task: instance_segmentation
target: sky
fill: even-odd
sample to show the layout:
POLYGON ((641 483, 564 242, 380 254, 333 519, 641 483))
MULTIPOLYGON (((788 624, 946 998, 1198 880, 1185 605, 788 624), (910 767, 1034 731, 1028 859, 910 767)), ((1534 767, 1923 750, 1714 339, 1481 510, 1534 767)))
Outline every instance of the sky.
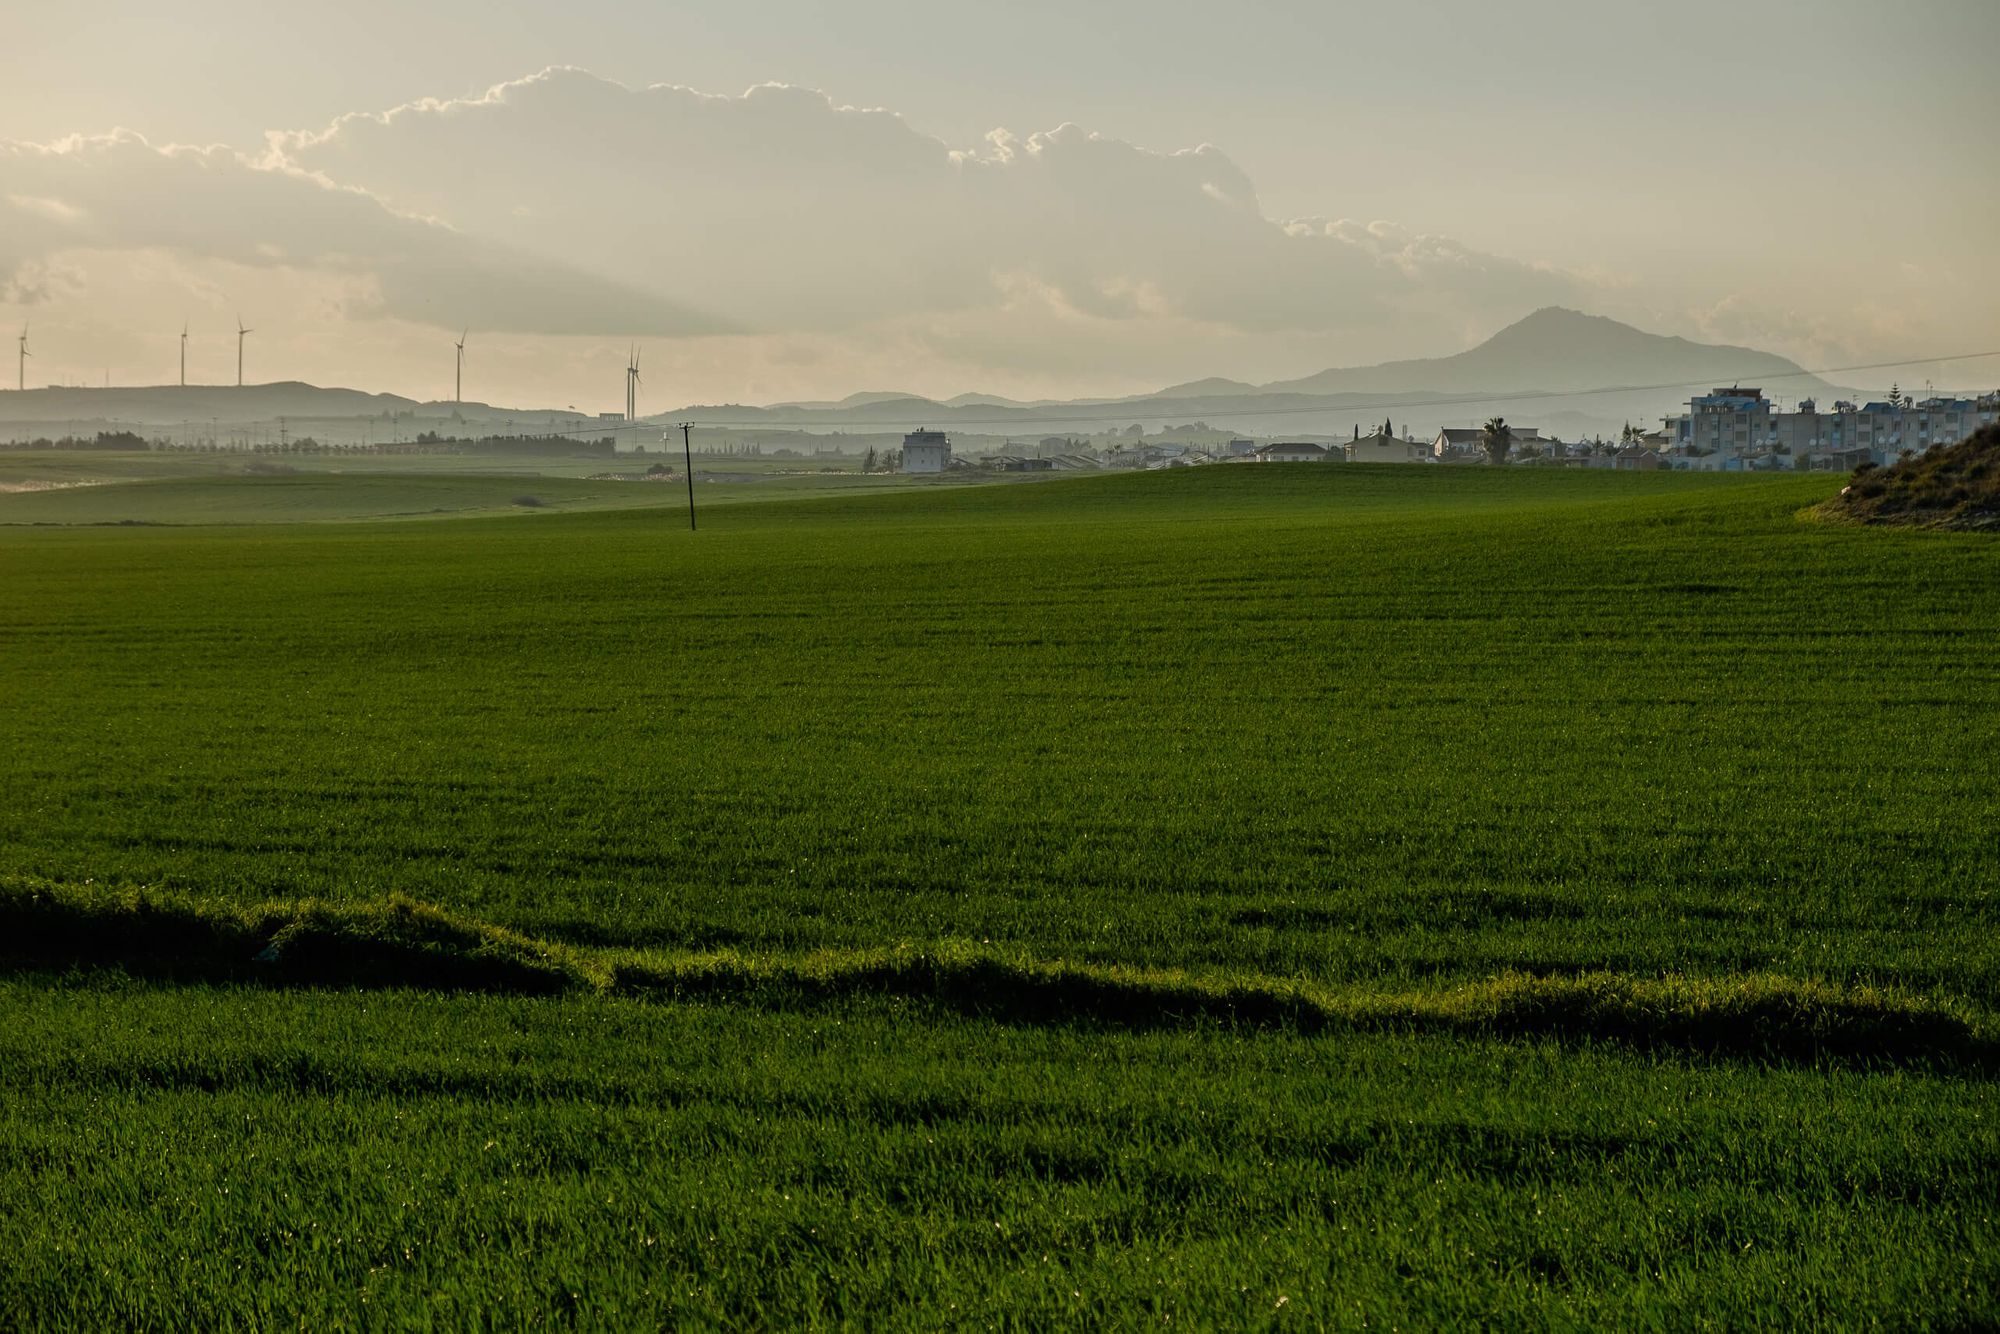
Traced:
MULTIPOLYGON (((861 389, 1047 397, 1132 393, 1210 374, 1261 382, 1348 364, 1457 352, 1542 305, 1569 305, 1667 334, 1767 348, 1814 368, 2000 349, 1996 49, 2000 7, 1991 0, 1880 0, 1283 2, 751 3, 273 3, 105 0, 86 9, 26 2, 0 21, 0 319, 30 328, 29 383, 172 383, 185 320, 191 381, 233 381, 238 314, 246 325, 246 375, 450 397, 454 341, 467 328, 466 398, 525 405, 622 406, 624 359, 640 348, 644 407, 836 397, 861 389)), ((1972 388, 2000 383, 2000 357, 1940 370, 1972 388)))

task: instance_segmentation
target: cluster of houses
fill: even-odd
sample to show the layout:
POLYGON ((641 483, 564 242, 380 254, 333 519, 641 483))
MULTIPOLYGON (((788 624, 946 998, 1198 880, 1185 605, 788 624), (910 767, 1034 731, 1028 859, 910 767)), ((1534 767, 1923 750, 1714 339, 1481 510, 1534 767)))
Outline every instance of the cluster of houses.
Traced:
MULTIPOLYGON (((1263 444, 1242 437, 1214 447, 1137 441, 1098 451, 1073 440, 1047 439, 1036 454, 1005 452, 980 460, 986 467, 1016 472, 1171 468, 1221 463, 1308 463, 1329 462, 1483 464, 1489 462, 1481 429, 1445 428, 1432 437, 1398 435, 1387 423, 1366 436, 1357 428, 1351 441, 1279 441, 1263 444)), ((1618 467, 1663 467, 1653 449, 1665 447, 1664 437, 1645 437, 1649 443, 1618 448, 1605 444, 1569 444, 1543 436, 1538 427, 1512 427, 1513 462, 1557 462, 1573 466, 1618 467)))
MULTIPOLYGON (((1794 412, 1780 412, 1758 387, 1728 386, 1688 400, 1688 411, 1664 418, 1661 432, 1644 432, 1628 427, 1619 441, 1564 442, 1529 426, 1511 425, 1509 464, 1635 470, 1755 471, 1772 470, 1850 470, 1865 461, 1885 465, 1938 444, 1953 443, 2000 419, 2000 391, 1968 398, 1930 396, 1919 400, 1893 390, 1889 399, 1863 405, 1841 400, 1822 413, 1813 399, 1802 399, 1794 412)), ((1038 444, 981 458, 977 466, 1011 472, 1147 469, 1226 463, 1296 463, 1345 462, 1483 465, 1490 462, 1483 429, 1445 428, 1426 440, 1384 423, 1366 436, 1356 427, 1352 440, 1327 442, 1231 440, 1220 446, 1200 446, 1134 441, 1099 450, 1069 437, 1047 437, 1038 444)), ((974 465, 954 458, 944 432, 923 430, 904 437, 902 471, 921 474, 974 465)))

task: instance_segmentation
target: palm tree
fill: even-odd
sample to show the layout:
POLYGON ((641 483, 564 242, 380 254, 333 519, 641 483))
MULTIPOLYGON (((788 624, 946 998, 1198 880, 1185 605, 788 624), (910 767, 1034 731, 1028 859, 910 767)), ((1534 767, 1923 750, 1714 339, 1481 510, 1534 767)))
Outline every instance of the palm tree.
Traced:
POLYGON ((1495 417, 1486 422, 1482 431, 1482 442, 1491 462, 1495 465, 1504 464, 1512 444, 1512 431, 1503 418, 1495 417))

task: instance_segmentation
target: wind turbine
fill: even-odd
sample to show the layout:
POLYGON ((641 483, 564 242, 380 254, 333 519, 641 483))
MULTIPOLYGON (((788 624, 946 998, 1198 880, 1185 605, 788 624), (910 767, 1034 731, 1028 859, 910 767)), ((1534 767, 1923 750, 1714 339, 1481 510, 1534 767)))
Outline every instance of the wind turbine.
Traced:
POLYGON ((180 370, 179 383, 182 388, 186 388, 186 355, 188 335, 188 325, 185 320, 183 331, 180 337, 180 370))
POLYGON ((635 345, 631 352, 626 371, 627 378, 626 391, 626 419, 628 423, 636 423, 637 390, 641 380, 640 373, 640 357, 635 345))
POLYGON ((239 313, 238 322, 238 374, 237 387, 241 388, 243 384, 243 359, 244 339, 246 335, 254 330, 244 326, 239 313))
POLYGON ((456 364, 454 405, 462 404, 462 375, 466 343, 466 339, 469 334, 469 326, 467 326, 456 343, 456 364))
POLYGON ((17 391, 25 391, 25 360, 33 355, 27 351, 28 323, 24 322, 23 329, 17 340, 18 349, 17 366, 17 391))

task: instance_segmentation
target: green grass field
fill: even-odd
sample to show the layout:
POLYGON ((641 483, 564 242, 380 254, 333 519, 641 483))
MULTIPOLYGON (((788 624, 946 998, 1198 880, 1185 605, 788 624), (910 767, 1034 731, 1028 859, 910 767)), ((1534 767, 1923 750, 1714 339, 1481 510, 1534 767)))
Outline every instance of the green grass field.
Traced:
MULTIPOLYGON (((494 1323, 1568 1325, 1981 1327, 2000 1319, 2000 546, 1983 536, 1873 531, 1800 521, 1838 479, 1351 467, 1235 468, 846 496, 760 491, 686 531, 674 506, 605 509, 634 484, 410 476, 154 480, 183 527, 0 527, 0 1162, 0 1314, 18 1325, 494 1323), (509 507, 530 488, 553 504, 453 522, 284 522, 509 507)), ((117 522, 89 517, 113 487, 0 496, 0 524, 117 522)))
MULTIPOLYGON (((686 509, 684 482, 639 480, 660 455, 603 457, 466 455, 234 457, 230 455, 0 449, 0 526, 192 526, 380 521, 630 508, 686 509)), ((939 488, 957 480, 858 474, 855 465, 717 457, 694 461, 698 510, 721 504, 939 488)))

